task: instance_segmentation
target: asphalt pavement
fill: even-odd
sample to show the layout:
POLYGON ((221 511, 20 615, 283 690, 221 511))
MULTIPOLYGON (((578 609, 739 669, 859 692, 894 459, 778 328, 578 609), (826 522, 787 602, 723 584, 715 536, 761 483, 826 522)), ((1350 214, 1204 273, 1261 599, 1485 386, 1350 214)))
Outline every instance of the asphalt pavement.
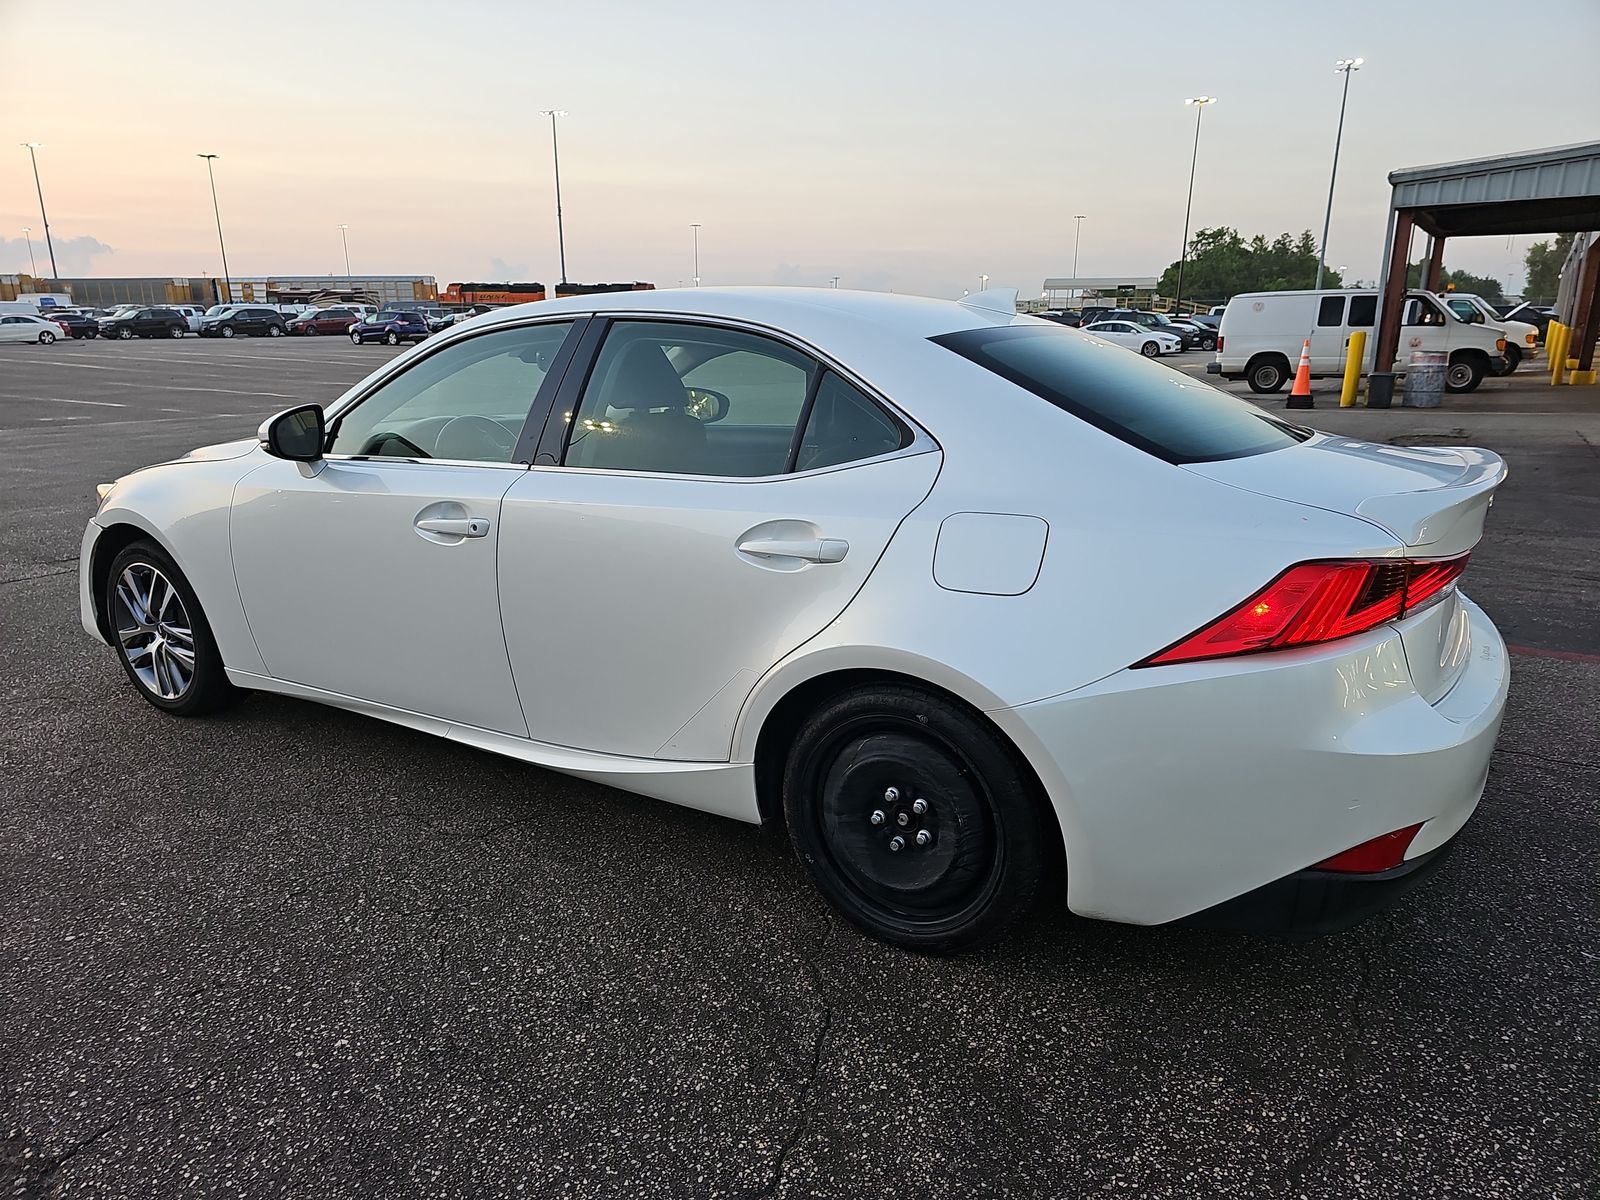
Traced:
POLYGON ((1136 929, 1075 919, 1058 900, 1003 945, 960 959, 923 958, 865 941, 827 913, 776 831, 756 829, 569 779, 349 713, 259 695, 210 720, 174 721, 137 700, 110 654, 78 629, 75 558, 96 482, 205 443, 246 435, 277 408, 335 396, 394 352, 332 340, 0 345, 0 681, 11 716, 0 740, 0 1196, 574 1197, 1261 1196, 1591 1197, 1600 1192, 1600 848, 1600 400, 1504 384, 1435 412, 1316 409, 1308 423, 1381 441, 1488 444, 1512 465, 1465 583, 1514 645, 1512 698, 1482 805, 1433 883, 1350 933, 1299 944, 1182 928, 1136 929))

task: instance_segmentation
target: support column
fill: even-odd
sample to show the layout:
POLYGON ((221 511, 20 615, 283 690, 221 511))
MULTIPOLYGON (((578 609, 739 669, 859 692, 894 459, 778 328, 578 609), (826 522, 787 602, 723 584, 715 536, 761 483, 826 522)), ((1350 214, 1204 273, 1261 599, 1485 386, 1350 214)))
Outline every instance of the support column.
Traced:
POLYGON ((1577 366, 1572 383, 1595 383, 1593 364, 1596 338, 1600 331, 1600 240, 1587 251, 1580 277, 1572 338, 1577 348, 1577 366))
POLYGON ((1423 289, 1433 292, 1439 292, 1443 267, 1443 257, 1445 238, 1441 237, 1430 237, 1431 249, 1431 255, 1424 275, 1423 289))
POLYGON ((1368 407, 1389 407, 1392 400, 1394 376, 1392 365, 1398 354, 1402 309, 1406 288, 1409 251, 1414 225, 1414 210, 1402 208, 1396 212, 1389 260, 1384 281, 1384 290, 1380 300, 1373 367, 1368 386, 1368 407))

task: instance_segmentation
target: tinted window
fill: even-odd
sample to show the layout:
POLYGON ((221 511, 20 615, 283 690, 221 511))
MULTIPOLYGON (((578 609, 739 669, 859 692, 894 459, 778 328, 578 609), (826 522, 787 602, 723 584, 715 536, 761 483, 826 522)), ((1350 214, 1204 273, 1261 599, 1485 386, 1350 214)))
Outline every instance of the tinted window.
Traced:
POLYGON ((1370 328, 1376 323, 1377 295, 1357 295, 1349 298, 1349 318, 1348 323, 1351 327, 1370 328))
POLYGON ((969 330, 932 338, 938 343, 1113 436, 1170 462, 1184 463, 1241 457, 1287 447, 1311 434, 1279 422, 1250 405, 1186 375, 1110 345, 1088 341, 1065 330, 1033 325, 969 330))
POLYGON ((1343 321, 1346 297, 1342 296, 1323 296, 1320 303, 1318 318, 1318 325, 1324 327, 1341 326, 1343 321))
POLYGON ((377 457, 434 458, 479 462, 508 462, 548 369, 570 327, 570 321, 491 332, 458 343, 425 358, 387 382, 338 419, 329 453, 377 457))
POLYGON ((601 349, 574 416, 564 463, 574 467, 749 478, 786 472, 799 425, 818 367, 812 359, 778 342, 738 331, 666 322, 622 322, 613 327, 601 349))
POLYGON ((795 462, 794 470, 803 471, 843 464, 893 452, 906 444, 907 432, 901 423, 854 387, 831 371, 826 371, 818 387, 795 462))

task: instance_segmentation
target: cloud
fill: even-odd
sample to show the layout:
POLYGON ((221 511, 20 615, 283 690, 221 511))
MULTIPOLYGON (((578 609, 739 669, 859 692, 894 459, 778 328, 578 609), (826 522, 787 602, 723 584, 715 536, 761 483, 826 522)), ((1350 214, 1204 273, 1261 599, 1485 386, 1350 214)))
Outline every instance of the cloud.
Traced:
MULTIPOLYGON (((89 234, 64 239, 52 234, 56 265, 61 276, 69 278, 87 275, 91 272, 95 258, 116 253, 112 247, 89 234)), ((0 237, 0 272, 32 274, 27 237, 0 237)), ((50 253, 42 233, 36 230, 32 236, 33 263, 37 264, 39 278, 49 277, 50 272, 50 253)))
POLYGON ((531 282, 528 275, 530 268, 524 264, 510 261, 499 257, 491 257, 488 282, 531 282))

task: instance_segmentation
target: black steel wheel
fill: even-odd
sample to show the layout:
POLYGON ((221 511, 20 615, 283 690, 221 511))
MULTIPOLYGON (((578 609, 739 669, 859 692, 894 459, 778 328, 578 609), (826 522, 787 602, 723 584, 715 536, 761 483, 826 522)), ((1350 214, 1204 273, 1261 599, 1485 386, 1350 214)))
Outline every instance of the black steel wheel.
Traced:
POLYGON ((1252 362, 1247 369, 1247 380, 1252 391, 1258 394, 1271 394, 1281 389, 1289 376, 1289 368, 1287 360, 1276 356, 1270 356, 1252 362))
POLYGON ((928 953, 954 953, 995 939, 1031 909, 1059 842, 1058 826, 1017 753, 976 714, 943 697, 910 686, 890 685, 855 690, 836 697, 804 723, 791 746, 784 776, 783 799, 792 844, 822 894, 844 917, 871 937, 928 953))
POLYGON ((155 543, 141 540, 126 546, 114 559, 107 574, 102 598, 108 631, 126 674, 147 702, 175 715, 190 716, 213 711, 229 702, 236 693, 226 674, 206 618, 190 585, 171 558, 155 543))

